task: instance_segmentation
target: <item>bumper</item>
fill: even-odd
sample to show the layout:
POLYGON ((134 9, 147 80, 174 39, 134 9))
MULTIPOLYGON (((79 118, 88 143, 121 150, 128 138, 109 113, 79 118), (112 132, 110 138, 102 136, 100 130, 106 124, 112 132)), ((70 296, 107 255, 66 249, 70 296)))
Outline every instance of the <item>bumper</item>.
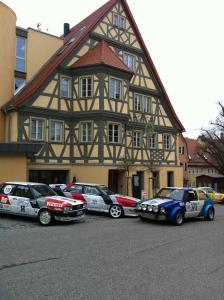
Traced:
POLYGON ((133 216, 137 217, 138 215, 134 207, 123 207, 125 217, 126 216, 133 216))
POLYGON ((84 218, 86 211, 86 209, 82 209, 84 210, 79 210, 74 212, 70 212, 66 214, 56 214, 55 216, 55 220, 62 221, 69 221, 80 220, 84 218))
POLYGON ((155 220, 166 220, 166 216, 164 215, 160 215, 152 213, 144 212, 137 212, 137 214, 139 217, 155 220))

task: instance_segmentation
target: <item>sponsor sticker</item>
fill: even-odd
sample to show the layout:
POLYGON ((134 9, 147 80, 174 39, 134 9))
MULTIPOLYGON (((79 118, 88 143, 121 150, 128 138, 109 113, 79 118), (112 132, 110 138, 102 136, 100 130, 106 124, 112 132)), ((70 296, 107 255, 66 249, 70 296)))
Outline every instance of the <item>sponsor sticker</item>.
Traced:
POLYGON ((3 190, 4 194, 10 194, 10 193, 12 190, 12 186, 10 185, 6 185, 3 190))
POLYGON ((0 200, 0 202, 4 204, 8 204, 8 198, 6 197, 1 197, 0 200))
POLYGON ((186 210, 187 212, 191 211, 191 205, 188 201, 186 204, 186 210))

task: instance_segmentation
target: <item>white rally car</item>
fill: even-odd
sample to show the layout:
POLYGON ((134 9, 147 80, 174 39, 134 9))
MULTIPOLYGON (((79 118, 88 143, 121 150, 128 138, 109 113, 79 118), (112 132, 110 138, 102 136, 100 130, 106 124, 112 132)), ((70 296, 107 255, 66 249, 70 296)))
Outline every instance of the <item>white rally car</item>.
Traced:
POLYGON ((8 182, 0 184, 0 212, 4 213, 38 218, 40 224, 46 226, 51 224, 55 220, 63 221, 67 221, 78 220, 84 217, 86 210, 85 206, 82 201, 76 200, 72 200, 68 198, 59 196, 48 186, 44 184, 39 183, 21 182, 8 182))
POLYGON ((136 205, 140 200, 132 197, 116 194, 109 190, 106 186, 98 184, 84 183, 76 183, 66 188, 62 191, 66 197, 69 197, 74 199, 83 201, 85 203, 88 210, 91 211, 108 212, 112 218, 118 218, 124 216, 122 215, 129 216, 137 216, 135 209, 136 205))

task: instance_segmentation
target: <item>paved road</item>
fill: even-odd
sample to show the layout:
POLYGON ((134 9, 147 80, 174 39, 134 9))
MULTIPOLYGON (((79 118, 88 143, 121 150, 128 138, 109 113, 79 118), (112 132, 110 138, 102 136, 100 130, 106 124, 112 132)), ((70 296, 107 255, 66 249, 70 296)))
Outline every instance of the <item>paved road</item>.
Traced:
POLYGON ((163 223, 143 222, 137 218, 127 218, 114 220, 104 215, 88 215, 85 222, 66 224, 59 224, 45 228, 40 226, 35 220, 25 219, 14 217, 0 216, 0 300, 62 299, 89 300, 126 299, 130 300, 145 299, 224 299, 224 206, 216 205, 216 218, 214 222, 207 222, 202 220, 188 221, 181 227, 177 227, 163 223))

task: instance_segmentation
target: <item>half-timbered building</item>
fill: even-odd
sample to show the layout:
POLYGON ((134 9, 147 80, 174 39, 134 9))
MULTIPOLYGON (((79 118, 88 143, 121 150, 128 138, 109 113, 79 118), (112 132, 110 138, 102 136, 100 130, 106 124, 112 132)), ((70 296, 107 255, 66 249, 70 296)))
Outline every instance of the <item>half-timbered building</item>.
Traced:
POLYGON ((179 135, 184 129, 173 108, 145 45, 126 0, 111 0, 71 29, 65 23, 65 32, 62 38, 63 44, 19 91, 6 103, 2 106, 5 122, 5 142, 41 145, 40 151, 27 155, 27 180, 38 181, 50 183, 61 183, 72 180, 75 175, 78 181, 104 183, 116 192, 131 194, 139 198, 151 196, 159 188, 163 186, 174 186, 183 185, 183 171, 179 161, 179 135))

